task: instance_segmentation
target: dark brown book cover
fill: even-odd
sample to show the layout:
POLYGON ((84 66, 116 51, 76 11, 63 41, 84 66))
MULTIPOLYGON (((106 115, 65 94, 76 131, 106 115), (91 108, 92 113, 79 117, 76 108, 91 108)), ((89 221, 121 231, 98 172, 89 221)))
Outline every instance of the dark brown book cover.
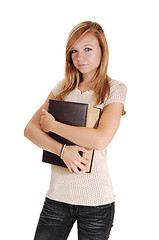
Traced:
MULTIPOLYGON (((55 120, 68 125, 83 127, 88 127, 92 128, 97 127, 100 115, 100 109, 98 108, 92 107, 88 104, 73 102, 57 100, 54 100, 50 99, 49 101, 48 112, 54 116, 55 120)), ((59 165, 58 166, 67 168, 66 164, 63 161, 58 155, 49 152, 45 150, 43 150, 43 154, 42 161, 48 163, 55 165, 59 165)), ((79 152, 82 157, 89 159, 89 162, 88 167, 86 172, 90 173, 91 171, 92 164, 94 152, 94 150, 90 150, 86 153, 79 152)), ((64 138, 52 132, 51 131, 48 135, 53 138, 57 141, 63 144, 70 145, 75 145, 75 144, 64 138)))

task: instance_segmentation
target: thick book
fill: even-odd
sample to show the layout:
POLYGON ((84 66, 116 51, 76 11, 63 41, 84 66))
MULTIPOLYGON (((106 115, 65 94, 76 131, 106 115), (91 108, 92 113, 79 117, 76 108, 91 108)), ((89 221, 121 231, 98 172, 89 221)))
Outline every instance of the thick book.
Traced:
MULTIPOLYGON (((55 120, 60 122, 66 124, 74 126, 83 127, 96 128, 98 125, 99 120, 101 112, 100 108, 93 107, 88 104, 67 101, 57 100, 50 99, 49 101, 48 112, 54 116, 55 120)), ((52 153, 45 150, 43 150, 43 152, 42 161, 48 163, 62 167, 68 168, 67 167, 63 160, 57 155, 52 153)), ((93 160, 94 150, 89 148, 87 153, 79 152, 79 153, 83 158, 88 159, 88 163, 86 171, 88 173, 92 172, 91 171, 92 164, 93 160)), ((74 143, 52 132, 49 132, 48 135, 54 139, 62 144, 71 145, 75 145, 74 143)))

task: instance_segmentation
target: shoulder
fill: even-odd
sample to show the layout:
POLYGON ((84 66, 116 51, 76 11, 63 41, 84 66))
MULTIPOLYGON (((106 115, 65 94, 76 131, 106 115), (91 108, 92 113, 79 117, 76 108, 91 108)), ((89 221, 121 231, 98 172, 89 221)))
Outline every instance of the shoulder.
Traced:
POLYGON ((63 83, 64 80, 60 80, 62 81, 57 82, 54 86, 52 90, 52 91, 54 95, 55 96, 56 96, 62 87, 63 83))
POLYGON ((110 91, 113 91, 114 89, 118 90, 116 89, 120 89, 119 88, 124 90, 127 91, 127 87, 126 84, 123 83, 123 82, 113 79, 112 79, 109 81, 110 85, 110 91))
POLYGON ((105 105, 107 105, 111 103, 118 102, 120 102, 124 104, 125 102, 126 97, 127 93, 127 88, 126 84, 123 83, 123 82, 113 79, 112 79, 109 81, 110 85, 110 94, 108 98, 106 98, 105 105))

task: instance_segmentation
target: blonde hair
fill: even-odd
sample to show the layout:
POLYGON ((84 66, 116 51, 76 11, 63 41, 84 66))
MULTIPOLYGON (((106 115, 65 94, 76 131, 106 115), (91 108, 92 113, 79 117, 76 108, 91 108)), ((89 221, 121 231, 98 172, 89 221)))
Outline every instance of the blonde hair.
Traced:
POLYGON ((73 28, 70 33, 68 37, 66 45, 65 60, 65 78, 64 78, 62 86, 56 98, 60 100, 64 100, 65 96, 67 95, 76 88, 77 88, 79 84, 82 79, 82 75, 76 67, 74 66, 71 55, 71 51, 76 42, 80 40, 86 33, 90 32, 94 33, 98 40, 101 48, 101 60, 96 72, 92 80, 92 88, 91 88, 94 92, 94 97, 95 103, 94 105, 102 104, 107 96, 108 99, 110 92, 110 86, 109 82, 111 78, 107 75, 108 63, 109 54, 107 41, 105 35, 105 34, 102 28, 98 23, 89 21, 85 21, 81 23, 80 23, 73 28))

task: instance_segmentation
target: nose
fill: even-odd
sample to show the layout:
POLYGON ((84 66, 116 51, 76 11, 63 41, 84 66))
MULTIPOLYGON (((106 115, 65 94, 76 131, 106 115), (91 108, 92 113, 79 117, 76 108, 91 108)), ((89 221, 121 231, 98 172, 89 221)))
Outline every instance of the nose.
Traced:
POLYGON ((74 55, 75 58, 73 59, 79 62, 83 60, 84 58, 84 54, 81 52, 77 52, 75 56, 74 55))

